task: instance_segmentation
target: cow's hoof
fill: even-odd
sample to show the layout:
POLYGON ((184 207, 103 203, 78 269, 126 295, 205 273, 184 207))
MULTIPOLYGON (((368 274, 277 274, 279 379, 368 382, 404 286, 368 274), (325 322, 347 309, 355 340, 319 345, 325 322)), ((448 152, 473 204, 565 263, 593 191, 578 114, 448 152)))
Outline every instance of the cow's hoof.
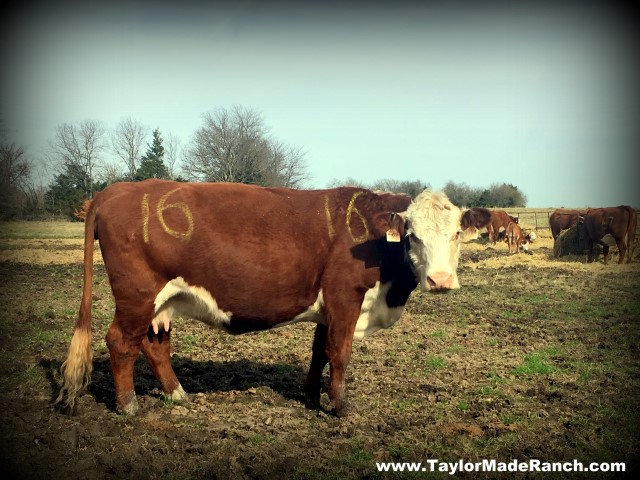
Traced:
POLYGON ((135 415, 139 408, 135 392, 127 395, 123 402, 120 399, 117 401, 116 410, 118 414, 127 415, 135 415))
POLYGON ((178 403, 188 403, 190 400, 188 395, 180 384, 174 391, 169 394, 165 394, 165 398, 173 402, 178 403))
POLYGON ((305 397, 305 407, 308 409, 315 410, 320 409, 321 405, 320 400, 320 394, 306 394, 305 397))
POLYGON ((334 413, 336 417, 340 418, 344 418, 348 416, 349 414, 350 409, 349 405, 346 401, 342 401, 342 402, 337 403, 334 408, 334 413))

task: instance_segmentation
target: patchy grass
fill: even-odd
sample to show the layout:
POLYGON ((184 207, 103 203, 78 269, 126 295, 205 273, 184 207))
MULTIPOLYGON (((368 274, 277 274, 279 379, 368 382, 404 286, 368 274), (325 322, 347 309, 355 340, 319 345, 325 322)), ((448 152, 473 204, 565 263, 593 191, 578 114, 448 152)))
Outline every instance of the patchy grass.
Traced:
POLYGON ((513 370, 513 372, 516 376, 521 375, 525 376, 542 375, 546 375, 554 372, 556 369, 548 360, 548 355, 541 352, 524 356, 524 362, 513 370))
POLYGON ((7 222, 0 222, 0 239, 80 239, 84 238, 84 224, 79 222, 52 221, 48 222, 44 221, 11 221, 7 222))
MULTIPOLYGON (((177 318, 172 327, 172 365, 192 402, 179 409, 162 395, 158 383, 142 358, 136 365, 136 387, 141 411, 133 418, 113 413, 113 384, 104 336, 113 317, 113 300, 102 264, 94 266, 93 317, 94 371, 88 394, 81 398, 78 417, 61 415, 49 406, 56 384, 55 374, 65 356, 80 300, 82 279, 81 223, 77 225, 79 238, 45 238, 35 231, 16 239, 0 235, 0 255, 26 251, 26 245, 55 257, 69 253, 65 264, 40 264, 31 253, 18 262, 0 261, 0 286, 2 345, 0 352, 0 385, 3 389, 0 439, 8 446, 1 459, 23 477, 63 478, 118 477, 193 479, 218 478, 298 478, 302 479, 415 478, 416 474, 381 475, 374 466, 377 461, 415 462, 434 457, 443 460, 537 458, 553 461, 624 461, 630 465, 640 449, 640 354, 640 264, 620 265, 587 264, 580 258, 557 260, 550 255, 551 238, 540 237, 532 255, 509 255, 505 245, 464 244, 460 265, 461 289, 442 296, 413 293, 399 324, 354 344, 346 381, 352 412, 341 420, 330 414, 325 372, 321 411, 304 409, 302 387, 309 364, 313 325, 302 324, 250 335, 230 336, 188 319, 177 318)), ((565 478, 583 478, 570 472, 565 478)))

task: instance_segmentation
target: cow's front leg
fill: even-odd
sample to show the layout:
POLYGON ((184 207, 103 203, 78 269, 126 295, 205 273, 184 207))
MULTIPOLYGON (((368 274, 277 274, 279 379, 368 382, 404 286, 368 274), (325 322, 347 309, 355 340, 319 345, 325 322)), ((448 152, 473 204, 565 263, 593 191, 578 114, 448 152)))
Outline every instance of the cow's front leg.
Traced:
POLYGON ((133 372, 134 364, 139 354, 144 333, 136 336, 125 332, 121 327, 121 323, 117 314, 106 335, 106 341, 110 354, 110 358, 116 395, 116 412, 130 415, 134 414, 138 411, 138 406, 134 388, 133 377, 133 372))
POLYGON ((360 310, 361 301, 351 312, 345 309, 343 317, 333 317, 334 321, 329 323, 326 342, 326 355, 329 361, 330 371, 329 397, 335 408, 335 414, 339 417, 346 415, 348 405, 347 400, 345 379, 346 375, 346 369, 351 358, 353 338, 355 327, 360 310))
POLYGON ((351 340, 344 345, 340 349, 333 352, 329 361, 330 367, 330 376, 329 397, 334 405, 336 416, 341 417, 346 415, 348 406, 345 381, 346 371, 351 355, 352 342, 351 340))
POLYGON ((329 361, 325 351, 326 347, 327 327, 322 324, 318 324, 315 330, 312 351, 312 355, 311 362, 307 377, 304 386, 306 406, 309 408, 320 408, 320 394, 323 370, 329 361))
POLYGON ((188 401, 188 397, 177 378, 171 365, 170 351, 171 353, 170 341, 171 331, 161 329, 156 333, 151 325, 142 343, 142 349, 144 354, 154 373, 160 382, 165 396, 172 401, 180 402, 184 402, 188 401))

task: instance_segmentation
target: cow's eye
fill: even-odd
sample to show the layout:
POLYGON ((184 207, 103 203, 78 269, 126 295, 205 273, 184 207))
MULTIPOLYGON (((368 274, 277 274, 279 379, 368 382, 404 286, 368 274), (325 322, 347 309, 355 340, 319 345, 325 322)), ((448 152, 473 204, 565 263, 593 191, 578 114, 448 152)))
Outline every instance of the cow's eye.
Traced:
POLYGON ((455 241, 460 240, 461 237, 463 233, 462 231, 457 231, 453 236, 452 240, 455 241))

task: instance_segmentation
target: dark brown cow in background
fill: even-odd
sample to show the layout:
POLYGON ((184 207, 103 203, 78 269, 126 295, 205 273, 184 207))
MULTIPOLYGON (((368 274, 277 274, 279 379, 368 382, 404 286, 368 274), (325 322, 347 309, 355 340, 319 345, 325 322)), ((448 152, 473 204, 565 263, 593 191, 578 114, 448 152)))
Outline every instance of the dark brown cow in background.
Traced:
POLYGON ((465 232, 464 242, 476 239, 480 236, 480 230, 484 228, 488 228, 491 218, 491 213, 488 209, 480 207, 473 207, 465 211, 465 217, 467 220, 469 226, 465 232))
POLYGON ((516 217, 511 216, 503 210, 490 210, 491 217, 490 221, 487 227, 487 229, 491 243, 495 245, 498 240, 499 232, 502 230, 506 230, 507 226, 512 222, 517 224, 520 220, 516 217))
POLYGON ((95 196, 86 215, 85 230, 83 296, 67 358, 62 366, 63 384, 57 402, 72 411, 92 372, 91 317, 94 239, 98 239, 116 305, 114 320, 106 335, 115 387, 117 411, 133 415, 138 409, 133 380, 134 363, 142 350, 167 397, 178 402, 188 398, 173 370, 170 355, 171 320, 174 313, 190 317, 234 334, 270 329, 276 326, 303 321, 316 323, 311 362, 304 388, 308 405, 319 406, 323 369, 329 364, 329 396, 339 416, 346 406, 345 372, 351 356, 353 340, 391 326, 400 318, 408 297, 419 283, 424 290, 443 291, 460 287, 456 271, 465 230, 474 230, 483 212, 463 212, 440 193, 425 191, 412 200, 405 195, 377 194, 366 189, 345 187, 334 189, 307 191, 225 183, 182 183, 152 180, 143 182, 113 184, 95 196))
POLYGON ((631 262, 634 248, 637 224, 637 215, 636 210, 628 206, 617 206, 619 207, 598 208, 588 209, 585 214, 583 222, 586 228, 587 237, 588 253, 587 262, 593 262, 593 244, 596 243, 603 247, 604 263, 607 264, 609 259, 609 248, 611 244, 615 244, 619 251, 619 264, 624 263, 626 257, 628 263, 631 262))
POLYGON ((585 214, 587 210, 567 209, 557 209, 549 216, 549 223, 553 239, 556 240, 562 230, 568 229, 578 224, 579 218, 585 214))

